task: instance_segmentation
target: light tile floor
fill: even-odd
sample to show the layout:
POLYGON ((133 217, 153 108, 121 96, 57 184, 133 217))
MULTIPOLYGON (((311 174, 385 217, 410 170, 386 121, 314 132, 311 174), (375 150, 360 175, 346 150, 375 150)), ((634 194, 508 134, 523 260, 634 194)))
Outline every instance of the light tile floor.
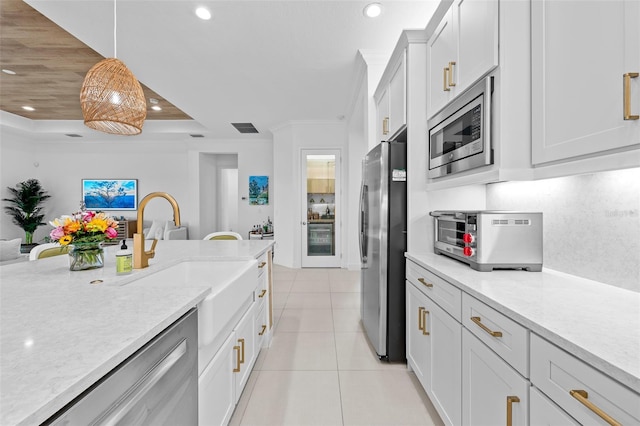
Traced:
POLYGON ((360 321, 360 295, 359 272, 340 269, 290 269, 274 264, 274 335, 270 348, 263 348, 231 420, 229 424, 250 426, 265 425, 388 425, 441 425, 442 422, 414 374, 407 370, 406 364, 381 362, 369 344, 360 321))

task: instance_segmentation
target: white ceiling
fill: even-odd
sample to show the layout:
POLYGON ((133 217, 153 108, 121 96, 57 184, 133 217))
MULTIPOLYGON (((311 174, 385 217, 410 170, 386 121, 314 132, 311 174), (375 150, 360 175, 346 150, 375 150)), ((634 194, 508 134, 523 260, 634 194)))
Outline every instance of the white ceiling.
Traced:
MULTIPOLYGON (((354 92, 357 50, 366 50, 390 55, 403 29, 424 29, 439 1, 382 1, 383 15, 374 19, 363 17, 363 8, 370 1, 298 0, 279 1, 257 0, 208 1, 118 0, 117 5, 117 57, 125 62, 139 80, 189 115, 202 127, 200 132, 215 138, 271 137, 270 129, 292 120, 335 120, 345 116, 354 92), (252 122, 259 131, 259 135, 241 135, 231 126, 230 122, 252 122), (208 7, 214 16, 210 21, 201 21, 193 13, 200 4, 208 7)), ((105 57, 114 57, 114 3, 110 0, 26 0, 27 3, 105 57)))

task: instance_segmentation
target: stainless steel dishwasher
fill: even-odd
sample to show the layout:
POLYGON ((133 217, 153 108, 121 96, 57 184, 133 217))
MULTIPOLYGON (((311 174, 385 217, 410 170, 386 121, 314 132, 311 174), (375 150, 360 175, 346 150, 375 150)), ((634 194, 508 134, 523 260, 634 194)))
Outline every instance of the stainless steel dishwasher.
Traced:
POLYGON ((198 417, 197 344, 197 310, 192 309, 86 391, 44 424, 61 425, 197 425, 198 417))

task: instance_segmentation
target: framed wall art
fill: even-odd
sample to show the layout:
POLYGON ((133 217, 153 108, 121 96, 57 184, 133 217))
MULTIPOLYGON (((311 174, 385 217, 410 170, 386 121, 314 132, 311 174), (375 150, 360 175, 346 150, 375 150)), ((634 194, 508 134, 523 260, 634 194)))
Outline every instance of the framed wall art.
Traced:
POLYGON ((268 176, 249 176, 249 205, 269 205, 269 186, 268 182, 269 180, 268 176))
POLYGON ((113 210, 137 210, 137 179, 82 179, 82 199, 87 209, 104 211, 113 210))

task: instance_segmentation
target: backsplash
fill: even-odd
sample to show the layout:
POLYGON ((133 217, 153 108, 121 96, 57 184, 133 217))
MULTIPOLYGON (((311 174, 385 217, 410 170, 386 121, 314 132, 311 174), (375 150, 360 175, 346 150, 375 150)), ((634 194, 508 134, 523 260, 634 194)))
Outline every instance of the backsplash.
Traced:
POLYGON ((487 209, 504 210, 542 211, 544 223, 544 267, 638 292, 640 288, 640 168, 527 182, 506 182, 487 185, 487 209))

